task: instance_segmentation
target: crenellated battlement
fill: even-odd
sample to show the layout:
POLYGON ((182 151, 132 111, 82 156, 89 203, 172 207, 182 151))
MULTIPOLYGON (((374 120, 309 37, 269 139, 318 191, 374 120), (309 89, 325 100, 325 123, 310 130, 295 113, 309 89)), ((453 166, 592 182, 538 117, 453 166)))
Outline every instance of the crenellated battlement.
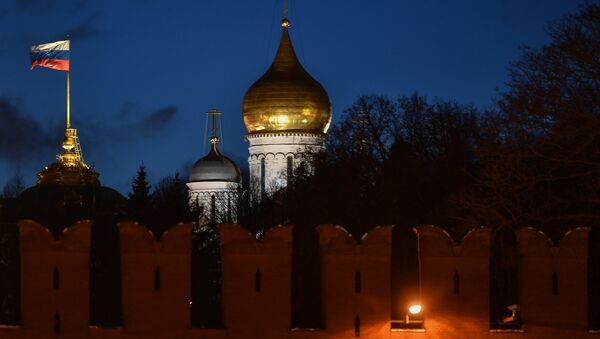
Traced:
MULTIPOLYGON (((192 223, 181 223, 173 226, 158 240, 144 226, 134 222, 119 222, 122 299, 122 326, 111 328, 89 326, 91 220, 84 220, 67 227, 56 241, 46 228, 35 222, 26 220, 19 222, 21 270, 21 325, 0 327, 0 337, 7 338, 258 338, 349 338, 359 336, 365 338, 479 338, 496 337, 498 333, 490 331, 490 262, 492 229, 475 228, 457 243, 443 229, 433 226, 415 226, 419 251, 421 299, 424 309, 424 332, 391 331, 393 225, 376 227, 357 241, 340 225, 322 225, 317 227, 320 255, 322 309, 324 321, 324 329, 293 329, 291 320, 293 235, 293 225, 283 225, 270 229, 259 239, 240 226, 233 224, 220 225, 221 280, 223 329, 192 328, 190 320, 191 300, 191 281, 192 223)), ((532 228, 517 229, 520 305, 523 324, 522 331, 510 332, 511 337, 561 338, 568 336, 580 338, 595 335, 588 332, 587 294, 588 228, 574 228, 555 244, 544 234, 532 228)))

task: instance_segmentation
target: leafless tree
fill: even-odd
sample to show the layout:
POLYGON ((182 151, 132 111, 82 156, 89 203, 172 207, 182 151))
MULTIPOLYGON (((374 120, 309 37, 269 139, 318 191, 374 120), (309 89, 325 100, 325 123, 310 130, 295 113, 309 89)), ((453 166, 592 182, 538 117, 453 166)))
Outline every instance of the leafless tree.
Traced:
POLYGON ((467 208, 465 214, 474 217, 473 223, 498 224, 511 227, 534 226, 556 236, 562 235, 567 228, 578 225, 600 225, 600 119, 600 4, 589 4, 553 23, 547 28, 551 41, 540 49, 524 48, 522 57, 511 66, 507 92, 502 93, 496 114, 487 114, 483 127, 482 146, 479 150, 479 156, 486 161, 478 178, 476 188, 463 202, 467 208))
POLYGON ((7 198, 15 198, 21 194, 25 190, 25 186, 22 174, 16 174, 7 180, 3 187, 2 192, 2 197, 7 198))

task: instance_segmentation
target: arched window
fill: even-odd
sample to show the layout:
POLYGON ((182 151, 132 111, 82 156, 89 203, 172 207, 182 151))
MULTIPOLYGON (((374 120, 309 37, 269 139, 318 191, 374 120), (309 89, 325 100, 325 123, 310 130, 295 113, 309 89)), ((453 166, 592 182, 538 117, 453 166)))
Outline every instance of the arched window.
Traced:
POLYGON ((53 287, 55 290, 59 289, 60 282, 59 277, 59 271, 57 266, 55 266, 53 272, 53 287))
POLYGON ((261 196, 265 194, 266 192, 266 185, 265 180, 266 176, 265 171, 265 157, 261 158, 260 178, 260 192, 261 196))
POLYGON ((358 269, 355 273, 355 293, 361 293, 362 289, 361 273, 358 269))
POLYGON ((361 327, 360 329, 361 325, 360 322, 360 318, 358 314, 357 313, 354 320, 355 336, 356 337, 360 337, 361 327))
POLYGON ((552 277, 552 294, 554 295, 558 295, 559 291, 559 287, 558 276, 556 272, 553 272, 552 277))
POLYGON ((154 277, 154 289, 156 290, 160 290, 161 286, 161 279, 160 268, 158 267, 156 267, 154 277))
POLYGON ((453 281, 453 290, 454 294, 458 295, 460 292, 460 277, 458 271, 456 271, 454 272, 453 281))
POLYGON ((261 292, 262 286, 261 287, 262 283, 261 278, 261 273, 259 268, 257 268, 255 275, 255 292, 261 292))

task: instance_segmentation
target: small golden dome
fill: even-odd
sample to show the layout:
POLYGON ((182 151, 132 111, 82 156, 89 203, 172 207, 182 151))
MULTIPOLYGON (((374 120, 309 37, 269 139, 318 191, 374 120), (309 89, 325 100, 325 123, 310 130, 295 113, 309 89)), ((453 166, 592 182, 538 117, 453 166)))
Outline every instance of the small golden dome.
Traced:
POLYGON ((79 186, 94 185, 100 185, 98 178, 99 174, 87 165, 83 160, 77 134, 77 130, 73 128, 67 128, 65 134, 62 146, 64 151, 58 158, 56 162, 51 164, 38 173, 37 185, 79 186))
POLYGON ((73 154, 65 152, 57 162, 51 164, 38 173, 38 185, 78 186, 93 185, 99 185, 100 183, 98 179, 99 174, 81 161, 64 156, 73 154))
POLYGON ((301 65, 295 53, 288 33, 289 21, 284 18, 282 36, 276 56, 272 64, 265 74, 254 83, 245 94, 243 101, 243 117, 244 123, 249 133, 264 133, 286 131, 292 131, 316 133, 326 133, 332 116, 330 100, 324 88, 301 65))

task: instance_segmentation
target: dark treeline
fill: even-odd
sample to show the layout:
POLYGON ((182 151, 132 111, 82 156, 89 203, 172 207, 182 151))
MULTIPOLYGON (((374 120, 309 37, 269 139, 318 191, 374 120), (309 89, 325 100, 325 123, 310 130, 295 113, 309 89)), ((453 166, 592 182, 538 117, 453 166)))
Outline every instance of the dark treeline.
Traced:
MULTIPOLYGON (((260 206, 242 206, 242 224, 255 233, 279 223, 311 224, 334 223, 345 226, 358 238, 372 226, 383 223, 401 225, 436 224, 457 237, 476 226, 536 227, 557 238, 568 228, 579 225, 596 226, 600 221, 600 70, 600 4, 588 4, 548 26, 550 42, 538 49, 524 48, 521 58, 510 65, 508 81, 493 105, 485 111, 450 100, 432 99, 418 93, 393 99, 378 95, 361 95, 329 130, 325 152, 314 155, 314 169, 297 168, 287 189, 263 200, 260 206)), ((177 174, 160 179, 152 191, 142 165, 133 183, 126 215, 147 225, 158 238, 167 227, 184 220, 193 220, 198 211, 189 211, 185 179, 177 174)), ((22 191, 22 178, 17 176, 5 184, 3 195, 9 199, 22 191)))
POLYGON ((455 212, 450 200, 459 192, 465 191, 471 183, 477 164, 475 150, 479 137, 477 111, 473 108, 449 102, 429 103, 423 96, 415 95, 408 97, 400 97, 396 102, 380 96, 362 96, 346 111, 339 123, 332 128, 328 137, 326 151, 314 157, 314 175, 305 167, 298 168, 287 190, 272 200, 272 210, 282 221, 305 224, 333 223, 342 225, 358 238, 372 227, 381 224, 411 225, 424 224, 449 225, 455 212))
POLYGON ((314 175, 308 175, 306 168, 298 168, 288 188, 263 205, 262 213, 271 224, 284 222, 304 224, 333 223, 343 225, 358 238, 372 227, 379 224, 411 225, 434 224, 444 228, 457 238, 473 227, 483 226, 516 228, 527 226, 539 228, 555 239, 574 226, 597 226, 600 222, 600 6, 591 4, 549 26, 550 43, 538 49, 524 48, 522 57, 510 66, 508 83, 492 108, 484 111, 452 101, 432 100, 418 94, 391 99, 377 95, 361 96, 343 114, 340 120, 330 129, 325 152, 315 155, 314 175))
POLYGON ((188 188, 186 184, 186 178, 182 179, 178 173, 161 178, 153 189, 147 180, 147 174, 145 166, 141 165, 132 183, 131 191, 128 195, 127 217, 141 223, 153 232, 154 235, 158 240, 168 228, 179 222, 193 221, 198 212, 196 208, 189 205, 188 188))

